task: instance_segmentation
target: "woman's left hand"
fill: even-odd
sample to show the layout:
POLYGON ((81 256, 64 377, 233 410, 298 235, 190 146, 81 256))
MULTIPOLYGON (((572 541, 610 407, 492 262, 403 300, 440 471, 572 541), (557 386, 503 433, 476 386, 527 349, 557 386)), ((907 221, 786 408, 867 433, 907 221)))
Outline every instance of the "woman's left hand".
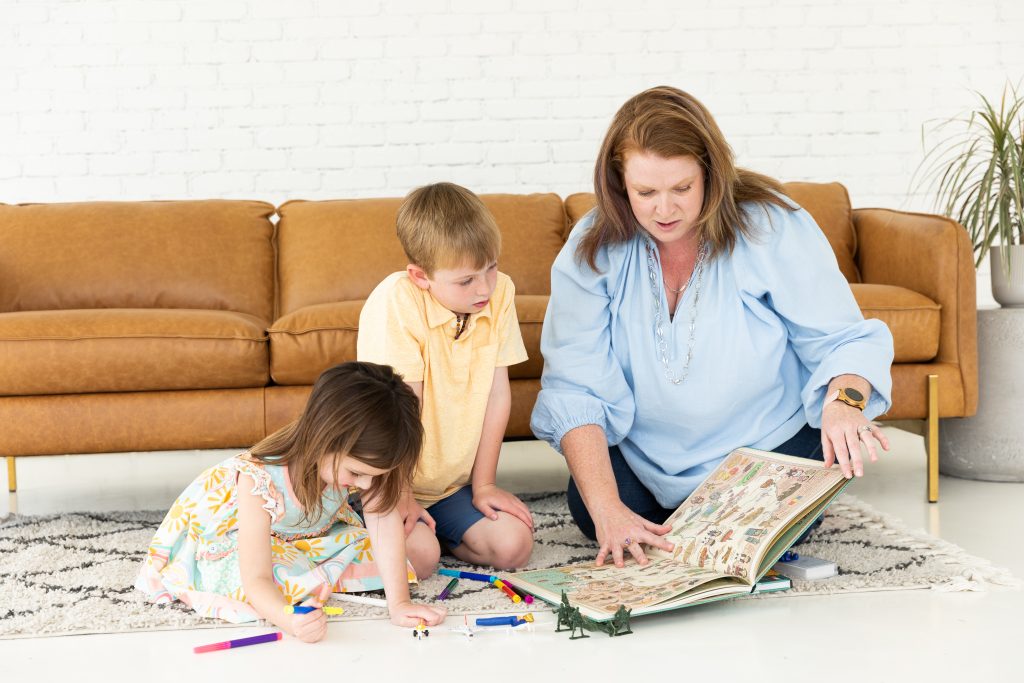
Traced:
POLYGON ((867 419, 861 410, 840 401, 833 400, 825 405, 822 412, 821 438, 825 465, 830 466, 837 460, 841 470, 847 478, 863 476, 863 465, 860 445, 865 445, 871 462, 877 461, 876 441, 885 451, 889 451, 889 442, 882 430, 867 419))

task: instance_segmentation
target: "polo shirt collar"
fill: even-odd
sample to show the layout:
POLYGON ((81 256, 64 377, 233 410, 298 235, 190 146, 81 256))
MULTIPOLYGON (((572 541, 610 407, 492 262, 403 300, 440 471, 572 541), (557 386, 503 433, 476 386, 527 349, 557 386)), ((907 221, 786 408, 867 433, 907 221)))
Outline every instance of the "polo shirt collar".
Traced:
MULTIPOLYGON (((442 305, 426 290, 420 290, 425 299, 425 303, 427 323, 430 328, 435 328, 449 323, 456 318, 456 314, 442 305)), ((490 318, 492 315, 492 310, 493 292, 492 298, 484 308, 480 312, 469 315, 473 316, 490 318)))

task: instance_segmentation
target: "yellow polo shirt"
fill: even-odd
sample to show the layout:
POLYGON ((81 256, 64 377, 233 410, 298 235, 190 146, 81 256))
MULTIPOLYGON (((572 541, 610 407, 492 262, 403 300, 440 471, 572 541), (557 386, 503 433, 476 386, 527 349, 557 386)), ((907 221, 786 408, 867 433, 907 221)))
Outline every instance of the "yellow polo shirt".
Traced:
POLYGON ((527 360, 514 303, 514 285, 507 275, 499 273, 494 292, 485 308, 471 315, 465 329, 458 340, 454 339, 457 322, 456 314, 439 304, 430 293, 418 288, 403 271, 390 275, 377 286, 367 300, 360 315, 357 348, 358 360, 391 365, 409 382, 423 382, 421 414, 424 431, 424 447, 413 483, 413 493, 421 504, 427 505, 447 497, 470 482, 495 369, 527 360))

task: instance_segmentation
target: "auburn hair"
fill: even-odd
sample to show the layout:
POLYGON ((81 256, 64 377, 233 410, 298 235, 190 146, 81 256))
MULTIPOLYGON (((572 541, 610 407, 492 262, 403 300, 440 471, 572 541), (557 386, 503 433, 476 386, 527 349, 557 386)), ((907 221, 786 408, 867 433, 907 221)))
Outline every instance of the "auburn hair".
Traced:
POLYGON ((328 369, 319 376, 299 419, 262 440, 250 450, 252 458, 263 463, 288 466, 295 495, 305 511, 305 520, 315 520, 323 513, 321 466, 332 466, 336 476, 341 459, 348 456, 385 473, 374 478, 368 490, 362 493, 363 500, 372 503, 374 511, 388 512, 397 505, 403 488, 410 482, 421 451, 423 435, 418 398, 392 367, 364 362, 347 362, 328 369))
POLYGON ((738 205, 743 202, 760 202, 791 208, 782 197, 786 193, 776 179, 734 166, 734 153, 710 113, 696 98, 681 90, 668 86, 659 86, 642 92, 628 100, 616 113, 603 141, 595 166, 594 181, 597 214, 594 223, 578 244, 576 256, 596 271, 596 253, 606 245, 628 241, 642 230, 631 208, 624 180, 624 163, 627 154, 637 152, 653 154, 664 158, 693 157, 704 171, 704 193, 702 210, 693 227, 710 248, 709 256, 731 252, 737 240, 737 233, 752 234, 754 228, 738 205))

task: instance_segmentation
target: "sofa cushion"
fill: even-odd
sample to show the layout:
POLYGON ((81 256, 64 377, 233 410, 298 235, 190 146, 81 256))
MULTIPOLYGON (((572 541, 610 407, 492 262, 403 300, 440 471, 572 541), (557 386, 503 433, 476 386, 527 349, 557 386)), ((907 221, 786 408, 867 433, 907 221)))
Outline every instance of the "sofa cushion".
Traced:
POLYGON ((566 240, 572 228, 578 221, 596 205, 596 198, 594 193, 587 193, 576 193, 568 196, 565 200, 565 208, 567 216, 567 228, 564 235, 566 240))
POLYGON ((511 379, 540 379, 543 369, 543 359, 540 348, 542 325, 550 296, 544 295, 521 295, 517 294, 515 300, 520 329, 528 357, 527 361, 509 367, 509 375, 511 379))
POLYGON ((357 333, 360 313, 366 300, 358 300, 326 303, 307 306, 286 315, 276 321, 268 331, 270 342, 270 375, 277 385, 311 385, 325 369, 342 362, 356 360, 357 333))
POLYGON ((926 362, 935 358, 938 352, 940 325, 940 305, 925 296, 905 288, 889 285, 855 283, 850 286, 865 318, 876 318, 887 324, 894 339, 894 363, 926 362))
MULTIPOLYGON (((308 306, 333 302, 364 300, 386 275, 406 268, 407 260, 395 233, 395 221, 401 198, 379 199, 286 202, 278 210, 280 217, 278 238, 279 250, 280 314, 286 315, 308 306)), ((503 246, 498 267, 513 279, 519 294, 550 294, 550 266, 561 247, 565 221, 561 200, 554 194, 525 195, 482 195, 481 199, 495 217, 503 236, 503 246)))
MULTIPOLYGON (((787 194, 813 217, 826 236, 835 253, 841 271, 848 282, 860 282, 861 278, 855 262, 856 240, 849 198, 845 187, 838 183, 807 183, 793 182, 784 184, 787 194)), ((596 205, 595 196, 591 193, 578 193, 566 197, 565 204, 569 229, 596 205)))
POLYGON ((0 396, 259 387, 266 385, 268 375, 267 346, 263 321, 251 315, 226 311, 178 309, 91 309, 81 310, 26 311, 0 314, 0 396))
POLYGON ((0 312, 100 308, 168 308, 237 311, 268 320, 273 319, 274 281, 273 206, 264 202, 212 200, 207 201, 97 202, 38 205, 0 206, 0 312))
POLYGON ((787 194, 811 215, 825 234, 835 254, 840 269, 847 281, 853 283, 861 281, 861 276, 854 260, 857 245, 849 196, 845 187, 839 183, 822 183, 791 182, 783 184, 787 194))
MULTIPOLYGON (((270 342, 270 374, 275 384, 282 385, 311 385, 322 371, 338 363, 355 360, 359 317, 365 299, 308 306, 280 318, 268 331, 270 342)), ((543 368, 543 359, 540 352, 540 337, 548 296, 517 294, 515 298, 520 327, 529 360, 509 367, 510 378, 539 378, 543 368)))

